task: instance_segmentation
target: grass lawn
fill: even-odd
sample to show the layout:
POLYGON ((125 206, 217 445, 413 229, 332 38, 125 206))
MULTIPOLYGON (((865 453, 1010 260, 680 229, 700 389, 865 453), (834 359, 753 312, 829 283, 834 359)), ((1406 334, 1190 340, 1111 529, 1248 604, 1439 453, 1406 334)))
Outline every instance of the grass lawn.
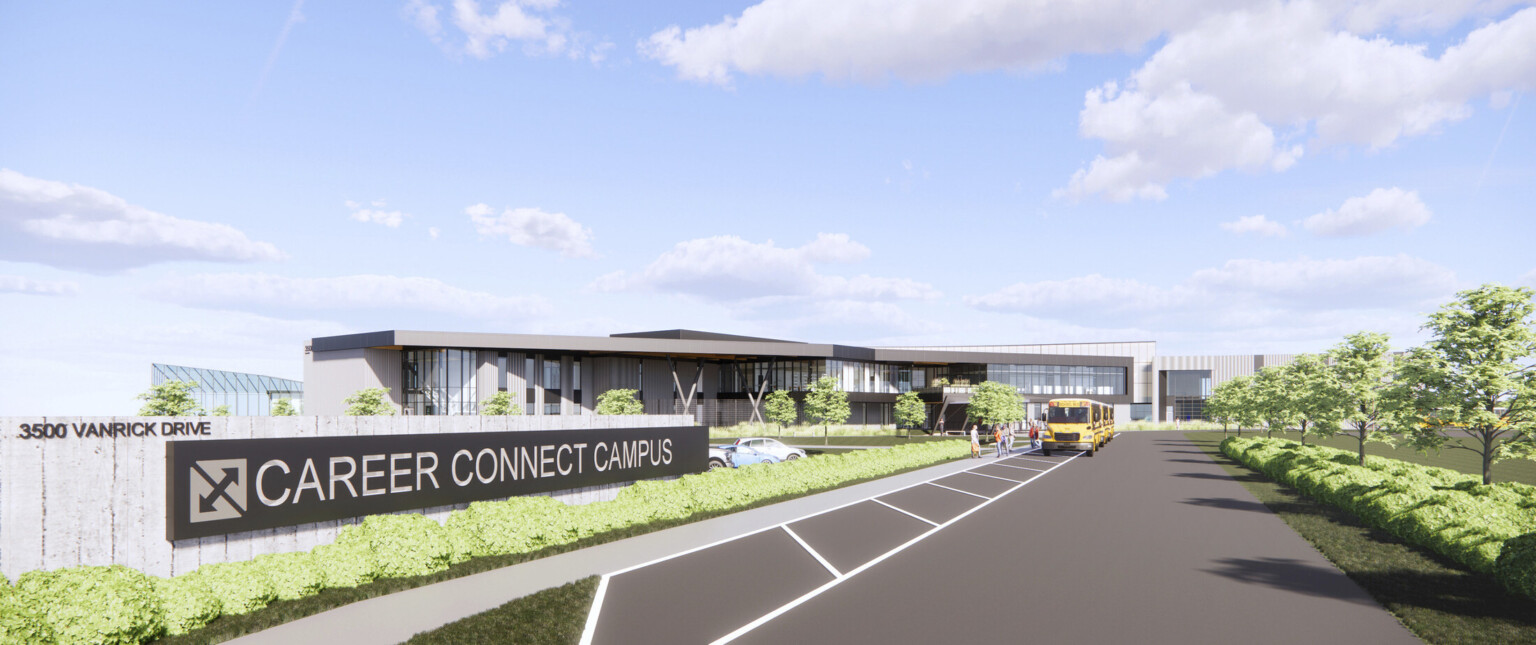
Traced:
POLYGON ((688 518, 658 521, 624 528, 593 536, 571 543, 553 546, 529 553, 481 557, 450 566, 448 570, 422 576, 379 580, 353 588, 326 589, 315 595, 291 601, 277 601, 248 614, 221 616, 201 629, 179 636, 169 636, 153 642, 158 645, 211 645, 286 623, 355 602, 567 552, 742 511, 901 474, 945 463, 941 461, 873 477, 851 481, 834 486, 763 500, 743 507, 719 511, 698 513, 688 518))
POLYGON ((427 632, 419 633, 407 641, 407 645, 496 645, 505 644, 534 645, 579 643, 600 577, 593 576, 563 586, 544 590, 509 602, 501 606, 427 632))
POLYGON ((1419 637, 1429 644, 1536 644, 1536 603, 1505 591, 1497 582, 1426 550, 1404 544, 1386 532, 1370 528, 1350 513, 1310 499, 1226 457, 1220 451, 1221 432, 1193 432, 1184 434, 1291 527, 1386 608, 1419 637))
MULTIPOLYGON (((1481 476, 1481 460, 1477 454, 1466 450, 1446 448, 1439 453, 1420 454, 1410 447, 1394 448, 1384 443, 1367 443, 1366 448, 1367 455, 1398 459, 1412 463, 1452 469, 1469 474, 1481 476)), ((1496 463, 1492 467, 1493 482, 1510 481, 1536 485, 1536 460, 1515 459, 1496 463)), ((1358 451, 1358 443, 1349 437, 1343 435, 1320 440, 1309 435, 1307 443, 1342 449, 1353 452, 1358 451)), ((1300 432, 1282 432, 1276 431, 1274 437, 1300 441, 1300 432)), ((1186 433, 1187 437, 1210 434, 1220 437, 1222 432, 1208 433, 1186 433)), ((1264 436, 1263 432, 1245 431, 1243 436, 1264 436)))

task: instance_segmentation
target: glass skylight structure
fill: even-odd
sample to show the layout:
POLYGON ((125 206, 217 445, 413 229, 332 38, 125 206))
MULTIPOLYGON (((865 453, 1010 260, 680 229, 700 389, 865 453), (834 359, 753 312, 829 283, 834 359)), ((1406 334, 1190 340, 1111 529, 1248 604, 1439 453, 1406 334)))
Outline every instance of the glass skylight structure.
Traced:
POLYGON ((191 393, 206 415, 222 404, 227 405, 232 416, 270 416, 272 403, 279 399, 290 399, 297 411, 302 409, 303 383, 299 381, 255 374, 160 364, 152 364, 152 384, 157 385, 170 381, 189 381, 198 383, 191 393))

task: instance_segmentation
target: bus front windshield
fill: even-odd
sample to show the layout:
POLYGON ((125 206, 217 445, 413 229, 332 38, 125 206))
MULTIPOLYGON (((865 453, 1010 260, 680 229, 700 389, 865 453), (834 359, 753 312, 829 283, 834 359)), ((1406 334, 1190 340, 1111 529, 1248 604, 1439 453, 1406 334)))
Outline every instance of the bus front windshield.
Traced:
POLYGON ((1047 423, 1053 424, 1064 423, 1081 424, 1088 423, 1089 415, 1089 408, 1085 407, 1052 407, 1048 409, 1047 423))

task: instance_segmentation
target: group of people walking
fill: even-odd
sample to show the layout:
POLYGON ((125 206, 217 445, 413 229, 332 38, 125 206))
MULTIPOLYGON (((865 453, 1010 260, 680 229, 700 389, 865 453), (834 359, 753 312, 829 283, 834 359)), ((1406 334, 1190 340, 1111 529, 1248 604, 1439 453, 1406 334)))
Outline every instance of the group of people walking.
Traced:
MULTIPOLYGON (((996 457, 1000 458, 1012 453, 1016 429, 1013 424, 994 424, 993 429, 993 436, 996 448, 996 457)), ((970 428, 971 451, 973 458, 982 458, 979 429, 979 424, 973 423, 970 428)), ((1038 447, 1038 429, 1031 423, 1028 427, 1028 435, 1031 440, 1032 447, 1038 447)))

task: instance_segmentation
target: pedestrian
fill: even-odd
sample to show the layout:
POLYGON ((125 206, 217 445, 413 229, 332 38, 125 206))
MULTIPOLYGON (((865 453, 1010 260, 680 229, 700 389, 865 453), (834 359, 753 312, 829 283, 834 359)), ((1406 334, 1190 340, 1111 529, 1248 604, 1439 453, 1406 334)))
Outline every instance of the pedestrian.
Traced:
POLYGON ((973 458, 980 458, 980 446, 977 425, 973 424, 970 429, 971 449, 973 458))
POLYGON ((996 458, 1002 458, 1004 455, 1004 451, 1006 446, 1002 424, 994 424, 994 437, 996 453, 996 458))
POLYGON ((1030 423, 1029 437, 1031 441, 1031 445, 1032 449, 1039 449, 1041 446, 1038 427, 1034 423, 1030 423))

